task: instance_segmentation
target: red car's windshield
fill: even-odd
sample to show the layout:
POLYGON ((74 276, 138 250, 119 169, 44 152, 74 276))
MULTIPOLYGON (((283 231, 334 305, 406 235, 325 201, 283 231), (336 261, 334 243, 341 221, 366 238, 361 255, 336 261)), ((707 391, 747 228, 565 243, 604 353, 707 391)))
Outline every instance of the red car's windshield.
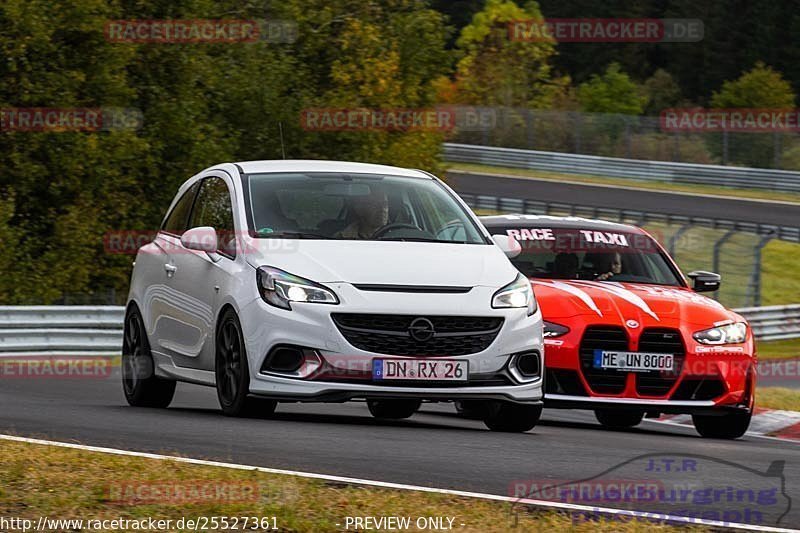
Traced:
POLYGON ((611 230, 541 227, 508 227, 502 229, 522 245, 522 253, 511 262, 525 275, 531 278, 566 279, 631 282, 683 286, 678 274, 653 239, 644 234, 611 230))

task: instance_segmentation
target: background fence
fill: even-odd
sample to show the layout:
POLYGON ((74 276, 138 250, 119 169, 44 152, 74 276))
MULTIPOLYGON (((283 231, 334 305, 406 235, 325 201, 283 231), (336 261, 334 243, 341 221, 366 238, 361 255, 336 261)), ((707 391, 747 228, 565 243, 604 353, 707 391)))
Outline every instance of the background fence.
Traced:
MULTIPOLYGON (((473 210, 480 214, 519 213, 598 218, 632 224, 643 227, 665 246, 684 271, 707 270, 720 273, 723 278, 721 289, 711 295, 729 307, 742 307, 759 306, 781 290, 784 272, 777 272, 765 279, 763 255, 765 247, 779 237, 794 241, 798 240, 800 228, 781 228, 744 222, 643 212, 628 210, 546 202, 536 200, 467 194, 459 194, 473 210)), ((786 261, 792 260, 782 249, 779 254, 786 261)), ((792 243, 784 243, 790 246, 798 246, 792 243)))
POLYGON ((776 132, 753 133, 711 132, 703 133, 665 132, 658 117, 500 107, 473 107, 469 115, 475 118, 473 127, 462 127, 450 138, 451 142, 458 143, 647 160, 728 165, 795 170, 800 170, 800 134, 776 132))
POLYGON ((547 171, 579 175, 594 175, 671 183, 696 184, 793 192, 800 192, 800 172, 754 168, 746 168, 725 166, 614 158, 485 146, 450 143, 445 143, 443 154, 445 161, 547 171))
MULTIPOLYGON (((7 306, 0 308, 0 357, 9 357, 31 355, 117 355, 121 353, 124 306, 41 306, 21 307, 7 306)), ((756 335, 761 340, 800 338, 800 304, 794 305, 739 309, 738 311, 750 321, 756 335)))

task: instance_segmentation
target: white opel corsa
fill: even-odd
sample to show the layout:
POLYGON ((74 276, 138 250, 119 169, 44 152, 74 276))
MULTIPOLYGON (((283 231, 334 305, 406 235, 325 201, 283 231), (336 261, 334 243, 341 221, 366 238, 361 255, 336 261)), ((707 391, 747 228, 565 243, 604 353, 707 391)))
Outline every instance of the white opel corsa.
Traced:
POLYGON ((543 354, 541 317, 530 284, 506 258, 520 252, 518 244, 506 236, 493 238, 456 194, 442 182, 426 172, 378 165, 345 162, 284 160, 219 164, 192 177, 181 186, 154 241, 139 250, 134 265, 125 321, 122 374, 126 400, 133 406, 167 407, 173 398, 176 380, 215 387, 223 412, 230 416, 271 413, 278 402, 339 402, 365 398, 374 417, 409 418, 424 401, 476 400, 489 429, 504 431, 525 431, 535 426, 541 412, 543 354))

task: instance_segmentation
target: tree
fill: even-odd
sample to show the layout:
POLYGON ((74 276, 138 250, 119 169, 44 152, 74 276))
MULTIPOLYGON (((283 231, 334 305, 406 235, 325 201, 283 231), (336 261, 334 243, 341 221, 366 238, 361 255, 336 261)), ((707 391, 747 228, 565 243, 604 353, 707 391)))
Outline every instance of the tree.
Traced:
POLYGON ((0 132, 0 240, 6 253, 0 261, 0 304, 55 303, 66 293, 84 294, 112 287, 124 299, 130 274, 131 256, 105 253, 103 238, 108 231, 156 229, 179 184, 201 169, 223 161, 281 158, 278 123, 282 123, 288 157, 344 159, 393 163, 436 171, 442 135, 422 132, 307 132, 299 124, 302 109, 318 106, 396 108, 432 106, 435 96, 434 80, 449 72, 451 61, 444 45, 448 34, 443 15, 429 9, 423 0, 386 0, 366 3, 359 0, 289 0, 285 2, 220 0, 144 0, 121 2, 114 0, 8 0, 0 5, 0 44, 5 54, 0 66, 0 107, 120 107, 140 110, 144 119, 139 129, 90 132, 0 132), (123 19, 207 19, 211 18, 288 20, 298 25, 295 42, 213 43, 113 43, 104 38, 105 23, 123 19))
POLYGON ((645 114, 652 116, 658 116, 665 109, 676 106, 680 103, 682 98, 680 88, 674 79, 668 72, 663 69, 658 69, 651 77, 646 80, 643 87, 647 102, 645 110, 645 114))
POLYGON ((578 97, 582 110, 589 112, 626 114, 631 115, 640 115, 643 111, 646 100, 635 83, 630 79, 628 75, 621 71, 619 64, 613 62, 607 68, 604 74, 592 76, 590 80, 580 85, 578 89, 578 97))
POLYGON ((794 106, 795 96, 790 83, 783 79, 782 75, 760 61, 749 71, 745 72, 736 80, 724 82, 720 90, 712 94, 711 103, 714 108, 759 108, 788 109, 794 106))
MULTIPOLYGON (((781 74, 759 60, 751 70, 743 73, 738 79, 724 82, 719 91, 712 94, 711 103, 713 108, 759 108, 788 110, 794 107, 795 95, 789 82, 783 79, 781 74)), ((741 165, 760 167, 772 167, 776 165, 775 144, 780 142, 780 132, 764 133, 745 132, 743 133, 727 133, 724 140, 721 135, 710 136, 708 142, 710 149, 724 159, 741 165), (727 154, 724 153, 727 145, 727 154)))
POLYGON ((457 65, 456 80, 461 101, 470 104, 548 108, 557 96, 565 91, 570 80, 554 76, 550 61, 556 53, 554 42, 545 41, 532 41, 509 38, 509 23, 529 20, 542 21, 543 17, 535 2, 530 2, 523 9, 511 0, 487 0, 483 9, 474 16, 471 23, 463 28, 457 42, 457 46, 462 56, 457 65))

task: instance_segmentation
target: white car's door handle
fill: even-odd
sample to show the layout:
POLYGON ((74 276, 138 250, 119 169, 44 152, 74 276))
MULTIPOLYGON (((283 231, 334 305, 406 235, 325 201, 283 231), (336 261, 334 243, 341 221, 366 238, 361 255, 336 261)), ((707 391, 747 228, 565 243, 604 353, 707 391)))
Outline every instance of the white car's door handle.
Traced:
POLYGON ((165 263, 164 266, 165 271, 168 277, 170 277, 177 271, 177 267, 176 266, 169 263, 165 263))

